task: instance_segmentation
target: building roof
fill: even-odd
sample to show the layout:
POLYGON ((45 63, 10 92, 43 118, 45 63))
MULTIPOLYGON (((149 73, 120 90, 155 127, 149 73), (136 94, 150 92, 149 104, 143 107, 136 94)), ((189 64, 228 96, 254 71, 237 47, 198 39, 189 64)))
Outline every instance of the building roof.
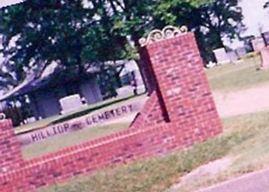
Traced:
MULTIPOLYGON (((53 62, 45 68, 45 69, 42 73, 37 79, 36 74, 32 73, 28 74, 27 78, 21 83, 16 87, 12 89, 4 94, 0 96, 0 101, 3 101, 13 97, 15 97, 29 93, 37 90, 42 89, 49 87, 53 87, 58 85, 63 84, 69 81, 73 81, 78 79, 80 75, 76 74, 69 73, 65 72, 68 70, 60 69, 58 64, 55 62, 53 62)), ((97 72, 95 71, 97 70, 91 69, 86 72, 90 75, 91 75, 97 72)), ((75 70, 72 71, 75 72, 75 70)))
MULTIPOLYGON (((33 73, 28 74, 28 77, 21 83, 16 87, 6 93, 2 95, 0 95, 0 101, 3 101, 12 98, 30 93, 38 90, 43 89, 50 87, 56 87, 57 85, 61 85, 71 81, 78 81, 81 77, 77 72, 76 74, 77 69, 71 70, 61 69, 57 63, 56 62, 52 62, 51 64, 47 66, 40 76, 36 79, 36 75, 33 73)), ((109 61, 105 63, 106 65, 121 66, 122 66, 129 62, 130 61, 121 60, 119 61, 109 61)), ((87 74, 92 76, 93 75, 100 71, 101 70, 97 67, 90 66, 87 70, 87 74)))

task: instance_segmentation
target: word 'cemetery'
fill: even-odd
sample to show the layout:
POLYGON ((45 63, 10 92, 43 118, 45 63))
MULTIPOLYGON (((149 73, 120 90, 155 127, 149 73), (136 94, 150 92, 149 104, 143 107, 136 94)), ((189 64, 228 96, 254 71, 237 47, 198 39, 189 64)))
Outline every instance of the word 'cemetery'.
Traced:
POLYGON ((67 133, 72 132, 86 128, 93 127, 98 124, 106 122, 112 120, 116 118, 119 118, 129 114, 135 111, 136 106, 134 103, 132 104, 122 106, 109 110, 95 114, 88 115, 84 117, 80 118, 76 120, 71 120, 67 122, 44 128, 35 131, 22 134, 18 135, 19 139, 20 139, 21 143, 25 145, 28 144, 41 141, 54 136, 61 135, 67 133))

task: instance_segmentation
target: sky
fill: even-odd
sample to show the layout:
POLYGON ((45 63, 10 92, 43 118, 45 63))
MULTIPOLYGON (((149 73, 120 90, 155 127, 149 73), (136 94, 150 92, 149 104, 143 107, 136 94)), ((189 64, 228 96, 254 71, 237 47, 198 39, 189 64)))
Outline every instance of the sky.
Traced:
POLYGON ((241 4, 239 5, 243 8, 244 22, 247 25, 248 29, 247 34, 258 35, 259 35, 259 28, 262 27, 263 29, 263 31, 265 31, 269 30, 269 21, 268 23, 269 17, 269 9, 265 10, 264 8, 263 10, 263 6, 267 0, 242 0, 241 4))
POLYGON ((24 1, 22 0, 1 0, 0 3, 0 8, 3 7, 13 4, 18 3, 24 1))
MULTIPOLYGON (((268 23, 269 17, 269 9, 264 11, 263 6, 267 0, 241 0, 240 5, 242 7, 243 11, 244 18, 244 22, 248 29, 247 30, 244 34, 247 35, 252 35, 259 36, 259 32, 261 28, 262 30, 263 31, 269 31, 269 21, 268 23)), ((0 0, 0 8, 11 4, 19 2, 23 2, 25 0, 0 0)), ((235 42, 230 45, 233 47, 239 46, 240 43, 236 42, 235 42)))

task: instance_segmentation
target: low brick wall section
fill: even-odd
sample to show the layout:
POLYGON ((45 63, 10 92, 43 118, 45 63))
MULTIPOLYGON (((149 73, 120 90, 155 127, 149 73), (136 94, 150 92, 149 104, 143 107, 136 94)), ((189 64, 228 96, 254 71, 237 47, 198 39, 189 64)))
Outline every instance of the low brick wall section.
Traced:
POLYGON ((25 161, 23 166, 5 173, 0 174, 0 186, 1 192, 26 192, 33 191, 42 186, 46 186, 58 182, 66 181, 67 179, 79 174, 88 173, 107 166, 127 162, 139 158, 162 154, 165 154, 170 151, 184 147, 198 141, 202 141, 210 135, 211 137, 219 133, 215 131, 209 132, 205 130, 205 132, 194 135, 190 132, 186 132, 187 127, 184 127, 184 125, 180 128, 173 124, 162 124, 160 125, 137 130, 131 129, 122 131, 118 133, 102 138, 98 139, 79 145, 74 146, 45 156, 27 161, 25 161))
POLYGON ((161 123, 165 123, 165 119, 163 116, 162 111, 156 91, 153 91, 149 98, 144 105, 142 109, 132 123, 130 127, 136 129, 143 128, 147 126, 153 126, 161 123))
MULTIPOLYGON (((6 120, 2 121, 0 119, 0 173, 3 172, 20 167, 23 163, 21 151, 20 144, 15 135, 14 131, 12 127, 12 123, 10 120, 6 120)), ((1 192, 1 187, 0 190, 1 192)))

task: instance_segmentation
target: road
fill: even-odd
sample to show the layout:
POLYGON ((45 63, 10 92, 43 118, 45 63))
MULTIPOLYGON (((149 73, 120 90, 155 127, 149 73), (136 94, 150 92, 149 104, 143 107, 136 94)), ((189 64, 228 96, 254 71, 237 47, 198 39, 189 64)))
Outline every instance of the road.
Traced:
POLYGON ((211 187, 197 191, 198 192, 269 192, 269 169, 261 171, 252 173, 244 175, 244 176, 231 180, 225 182, 212 187, 211 187))

